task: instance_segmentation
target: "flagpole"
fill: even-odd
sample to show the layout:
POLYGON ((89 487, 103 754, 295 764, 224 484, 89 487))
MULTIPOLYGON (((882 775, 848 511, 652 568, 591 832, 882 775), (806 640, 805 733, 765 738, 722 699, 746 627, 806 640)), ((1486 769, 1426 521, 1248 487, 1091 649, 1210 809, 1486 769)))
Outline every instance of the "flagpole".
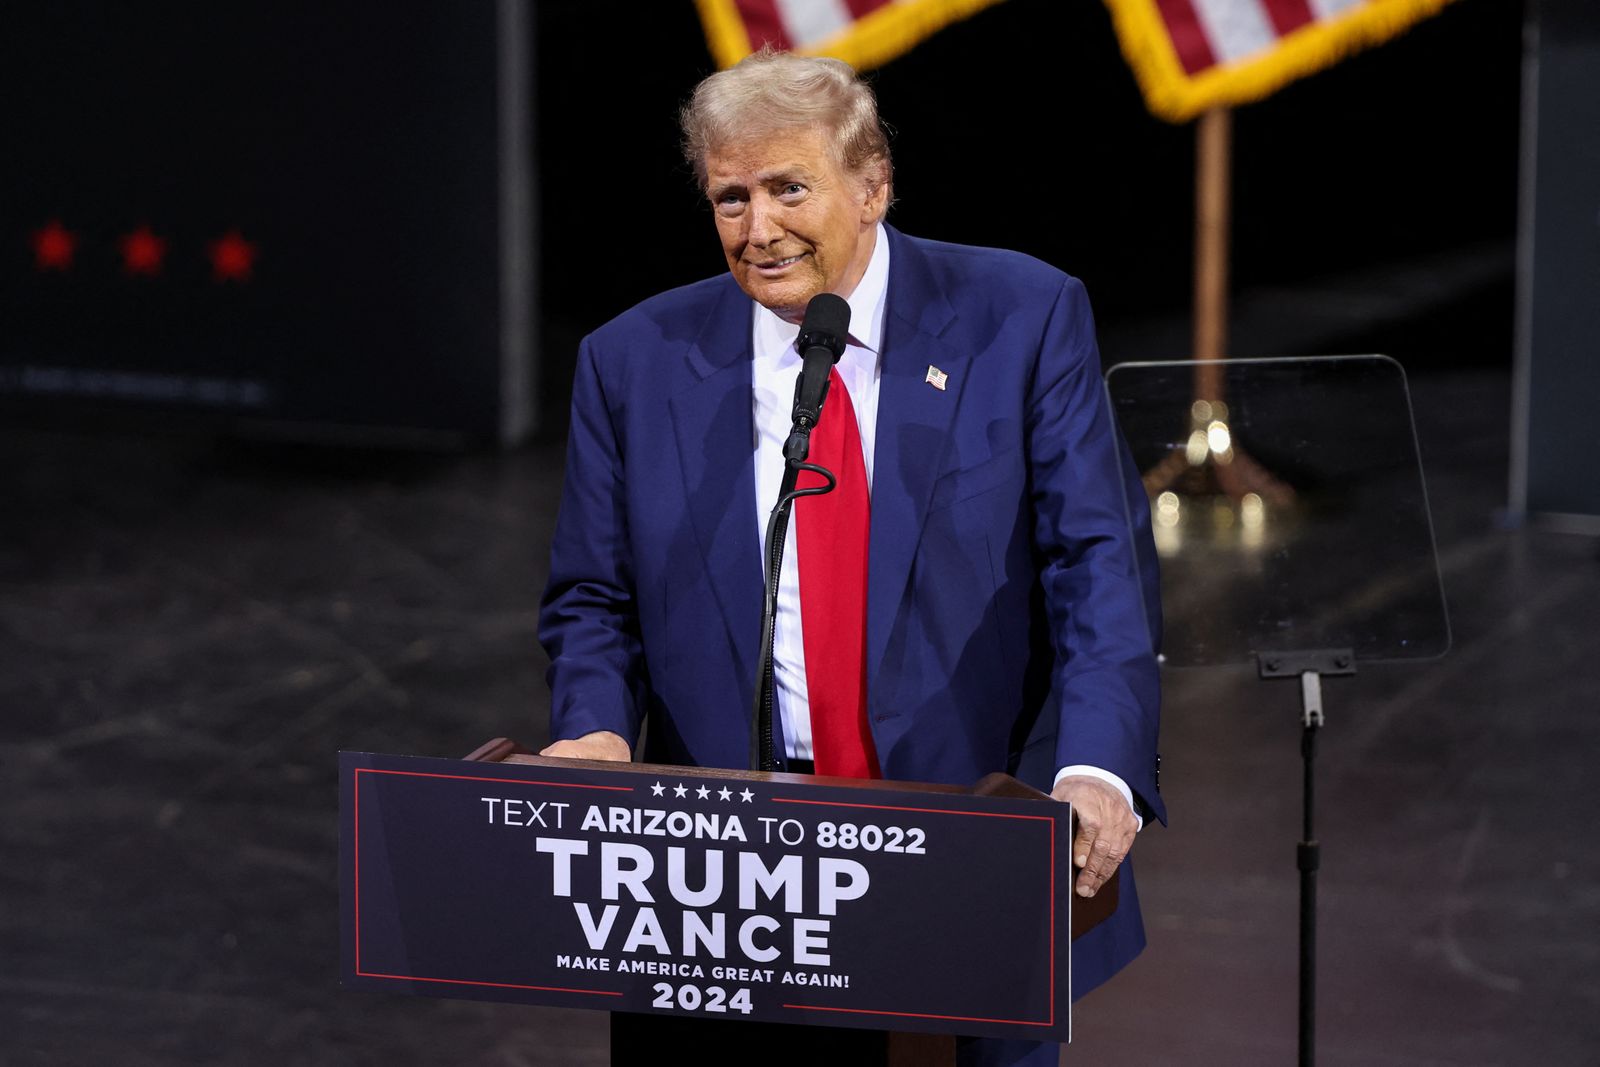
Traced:
POLYGON ((1198 399, 1220 399, 1223 368, 1215 363, 1225 358, 1228 339, 1228 309, 1231 178, 1231 109, 1218 107, 1202 114, 1197 123, 1196 160, 1193 357, 1196 361, 1196 390, 1198 399))
MULTIPOLYGON (((1194 363, 1191 441, 1193 432, 1206 433, 1216 414, 1225 421, 1224 392, 1228 321, 1227 316, 1230 209, 1231 110, 1220 107, 1200 114, 1196 127, 1192 358, 1194 363)), ((1141 476, 1151 498, 1175 486, 1189 470, 1203 462, 1190 457, 1190 449, 1181 443, 1162 461, 1141 476)), ((1237 489, 1239 479, 1213 465, 1208 451, 1204 464, 1222 495, 1238 500, 1250 485, 1237 489)))

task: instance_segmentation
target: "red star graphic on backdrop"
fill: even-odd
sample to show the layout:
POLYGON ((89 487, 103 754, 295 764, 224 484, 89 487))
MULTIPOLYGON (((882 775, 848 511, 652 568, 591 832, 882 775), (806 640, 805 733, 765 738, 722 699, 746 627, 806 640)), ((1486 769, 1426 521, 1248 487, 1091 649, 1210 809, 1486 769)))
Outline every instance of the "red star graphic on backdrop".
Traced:
POLYGON ((125 272, 131 275, 155 275, 160 273, 166 249, 167 241, 157 236, 146 224, 123 237, 120 242, 125 272))
POLYGON ((238 229, 229 231, 220 239, 208 245, 212 262, 214 280, 220 282, 249 280, 258 251, 255 244, 244 239, 238 229))
POLYGON ((32 239, 37 269, 41 271, 67 271, 72 265, 78 238, 65 228, 59 220, 52 219, 43 227, 33 233, 32 239))

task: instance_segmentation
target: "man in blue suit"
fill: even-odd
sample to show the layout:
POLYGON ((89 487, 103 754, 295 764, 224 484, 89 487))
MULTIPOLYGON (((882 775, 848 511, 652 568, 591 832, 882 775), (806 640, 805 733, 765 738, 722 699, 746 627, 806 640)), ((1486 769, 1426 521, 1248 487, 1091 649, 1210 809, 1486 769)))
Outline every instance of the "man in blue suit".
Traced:
MULTIPOLYGON (((718 767, 746 767, 763 595, 762 524, 775 496, 795 372, 797 326, 811 297, 829 291, 851 302, 850 338, 824 411, 853 413, 870 504, 860 668, 865 682, 859 716, 866 757, 886 778, 966 784, 1003 769, 1078 808, 1078 893, 1091 896, 1123 861, 1144 818, 1165 818, 1156 783, 1158 594, 1147 507, 1103 391, 1092 319, 1082 284, 1043 263, 1015 253, 916 240, 883 224, 893 188, 888 148, 869 88, 838 62, 764 53, 704 81, 683 113, 687 152, 710 201, 730 273, 660 295, 623 314, 584 340, 576 372, 565 484, 540 628, 551 662, 553 756, 630 760, 642 730, 646 761, 718 767)), ((789 559, 779 600, 775 697, 786 766, 822 758, 811 719, 819 675, 795 568, 789 559)), ((1117 913, 1074 945, 1074 994, 1100 984, 1144 947, 1132 872, 1124 865, 1117 913)), ((1054 1063, 1054 1048, 976 1041, 962 1044, 963 1063, 1054 1063)))

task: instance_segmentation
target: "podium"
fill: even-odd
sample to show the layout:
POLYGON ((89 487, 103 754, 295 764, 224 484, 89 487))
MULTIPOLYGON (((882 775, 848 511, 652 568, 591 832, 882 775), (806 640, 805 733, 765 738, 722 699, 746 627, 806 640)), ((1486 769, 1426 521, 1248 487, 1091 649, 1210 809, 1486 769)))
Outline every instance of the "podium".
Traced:
POLYGON ((345 988, 721 1020, 891 1031, 888 1062, 953 1063, 953 1034, 1061 1041, 1070 1040, 1071 941, 1116 910, 1116 879, 1087 901, 1072 894, 1071 809, 1005 775, 990 775, 972 787, 542 758, 498 738, 461 760, 340 753, 342 981, 345 988))

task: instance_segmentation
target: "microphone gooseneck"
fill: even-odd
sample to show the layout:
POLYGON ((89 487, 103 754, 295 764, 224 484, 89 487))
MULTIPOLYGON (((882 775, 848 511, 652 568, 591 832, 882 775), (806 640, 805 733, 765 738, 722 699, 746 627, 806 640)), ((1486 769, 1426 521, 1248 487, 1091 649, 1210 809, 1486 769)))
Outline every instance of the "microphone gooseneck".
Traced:
POLYGON ((836 486, 834 473, 807 461, 810 434, 817 424, 828 389, 830 373, 844 351, 850 318, 849 304, 836 294, 822 293, 810 300, 795 344, 802 357, 802 368, 797 380, 791 432, 784 446, 785 469, 777 502, 770 513, 767 525, 761 642, 755 684, 749 766, 754 770, 773 771, 779 766, 774 733, 774 628, 782 561, 791 507, 798 497, 826 494, 836 486), (798 473, 804 469, 822 478, 824 485, 797 488, 798 473))

